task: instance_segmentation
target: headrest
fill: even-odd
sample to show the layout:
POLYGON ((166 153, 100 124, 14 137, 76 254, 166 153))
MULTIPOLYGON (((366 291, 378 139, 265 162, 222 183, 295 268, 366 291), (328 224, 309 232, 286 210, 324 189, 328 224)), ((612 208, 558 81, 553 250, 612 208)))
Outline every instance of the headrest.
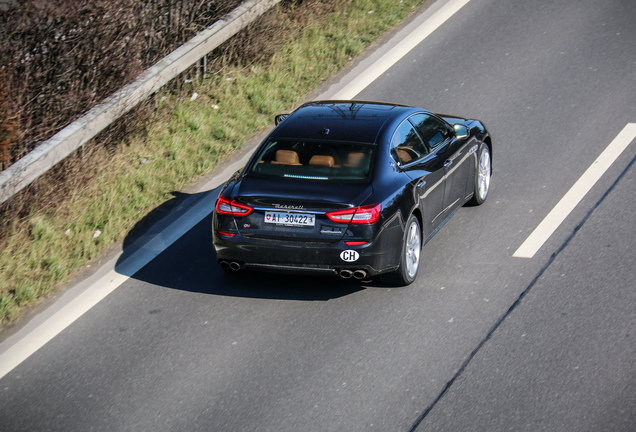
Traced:
POLYGON ((332 167, 336 164, 333 157, 332 156, 320 155, 313 155, 309 162, 309 165, 317 166, 332 167))
POLYGON ((348 154, 347 165, 350 166, 355 167, 359 166, 363 159, 365 155, 361 152, 353 152, 348 154))
POLYGON ((299 156, 295 151, 287 150, 276 150, 276 163, 282 164, 295 165, 300 165, 299 160, 299 156))

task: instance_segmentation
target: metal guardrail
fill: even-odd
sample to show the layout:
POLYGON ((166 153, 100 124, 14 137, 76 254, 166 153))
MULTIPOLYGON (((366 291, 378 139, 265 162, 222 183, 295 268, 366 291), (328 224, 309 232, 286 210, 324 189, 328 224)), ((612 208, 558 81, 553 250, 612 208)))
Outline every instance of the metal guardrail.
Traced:
POLYGON ((222 19, 199 33, 189 41, 165 57, 148 69, 132 83, 125 86, 49 139, 43 142, 33 151, 0 173, 0 203, 5 202, 56 164, 88 141, 113 122, 157 90, 256 19, 281 0, 250 0, 243 3, 222 19))

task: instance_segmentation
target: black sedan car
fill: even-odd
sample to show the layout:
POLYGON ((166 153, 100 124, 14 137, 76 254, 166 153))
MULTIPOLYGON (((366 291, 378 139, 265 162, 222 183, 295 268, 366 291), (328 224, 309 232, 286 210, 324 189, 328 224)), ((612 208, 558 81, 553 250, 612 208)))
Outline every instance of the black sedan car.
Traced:
POLYGON ((213 239, 218 263, 228 271, 246 269, 281 272, 339 275, 344 278, 365 279, 381 275, 384 280, 399 285, 408 285, 416 278, 420 262, 421 248, 459 208, 468 202, 478 205, 486 200, 490 186, 492 149, 491 136, 480 121, 432 113, 423 109, 401 105, 358 101, 319 101, 305 104, 290 114, 276 116, 277 126, 257 149, 245 167, 234 174, 223 187, 213 212, 213 239))

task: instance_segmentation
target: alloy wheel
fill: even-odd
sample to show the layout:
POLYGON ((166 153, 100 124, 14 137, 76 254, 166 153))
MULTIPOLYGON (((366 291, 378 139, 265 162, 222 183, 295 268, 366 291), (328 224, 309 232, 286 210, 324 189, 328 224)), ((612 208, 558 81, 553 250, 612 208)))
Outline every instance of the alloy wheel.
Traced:
POLYGON ((479 197, 481 201, 485 200, 487 196, 489 190, 491 169, 490 154, 486 146, 481 153, 479 162, 478 173, 478 191, 479 197))
POLYGON ((406 239, 405 252, 405 261, 407 274, 410 279, 414 278, 418 270, 421 250, 421 236, 417 222, 413 221, 410 225, 406 239))

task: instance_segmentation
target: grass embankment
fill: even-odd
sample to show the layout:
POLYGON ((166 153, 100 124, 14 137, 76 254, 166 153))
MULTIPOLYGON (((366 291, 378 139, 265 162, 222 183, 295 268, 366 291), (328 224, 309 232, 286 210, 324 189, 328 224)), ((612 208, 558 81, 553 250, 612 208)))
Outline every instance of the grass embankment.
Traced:
POLYGON ((28 217, 13 221, 0 245, 0 321, 6 324, 18 318, 22 310, 64 283, 75 270, 84 266, 111 245, 122 240, 139 220, 171 197, 170 192, 184 188, 199 176, 209 172, 226 156, 259 130, 271 124, 274 114, 288 110, 323 81, 341 69, 381 34, 399 23, 424 0, 326 0, 322 2, 307 2, 295 7, 279 8, 274 12, 279 31, 268 37, 279 46, 269 58, 246 64, 224 65, 202 83, 193 83, 177 92, 167 92, 157 95, 158 107, 152 114, 146 132, 113 150, 95 148, 81 159, 87 166, 74 166, 73 170, 92 169, 91 181, 75 189, 60 202, 32 212, 28 217), (194 91, 199 95, 195 100, 189 100, 194 91))

